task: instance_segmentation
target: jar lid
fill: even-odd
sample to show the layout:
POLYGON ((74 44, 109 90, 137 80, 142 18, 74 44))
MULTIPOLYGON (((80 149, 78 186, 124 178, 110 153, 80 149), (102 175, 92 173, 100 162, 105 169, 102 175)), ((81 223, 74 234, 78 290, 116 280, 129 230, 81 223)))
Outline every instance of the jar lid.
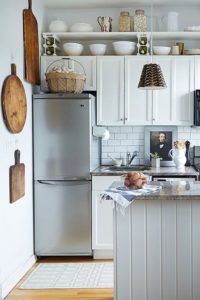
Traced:
POLYGON ((140 9, 139 9, 134 12, 137 14, 144 14, 144 10, 140 9))
POLYGON ((120 16, 129 16, 129 12, 127 11, 122 11, 121 13, 120 11, 120 16))

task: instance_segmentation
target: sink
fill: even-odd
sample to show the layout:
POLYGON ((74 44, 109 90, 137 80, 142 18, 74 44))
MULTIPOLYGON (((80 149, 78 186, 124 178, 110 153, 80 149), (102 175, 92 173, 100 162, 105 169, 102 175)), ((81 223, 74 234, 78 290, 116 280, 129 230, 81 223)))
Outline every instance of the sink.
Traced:
POLYGON ((104 168, 104 171, 141 171, 150 170, 150 167, 149 166, 141 165, 135 165, 133 166, 109 166, 104 168))

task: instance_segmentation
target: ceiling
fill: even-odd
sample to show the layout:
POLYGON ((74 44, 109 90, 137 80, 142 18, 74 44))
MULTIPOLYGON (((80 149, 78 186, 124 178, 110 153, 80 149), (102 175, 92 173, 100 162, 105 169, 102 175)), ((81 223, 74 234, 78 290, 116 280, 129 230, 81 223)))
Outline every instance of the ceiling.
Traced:
POLYGON ((150 5, 152 1, 153 1, 153 5, 172 5, 195 4, 199 4, 199 0, 47 0, 43 0, 44 2, 45 7, 52 8, 90 8, 111 7, 130 7, 134 5, 150 5))

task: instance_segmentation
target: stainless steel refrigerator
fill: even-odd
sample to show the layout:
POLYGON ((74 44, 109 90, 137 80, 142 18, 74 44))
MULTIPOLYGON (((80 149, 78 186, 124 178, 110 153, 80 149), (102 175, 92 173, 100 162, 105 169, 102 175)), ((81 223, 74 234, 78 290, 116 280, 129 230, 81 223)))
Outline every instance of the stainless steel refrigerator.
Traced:
POLYGON ((91 176, 90 172, 99 165, 99 139, 92 135, 92 126, 95 125, 95 98, 89 94, 38 94, 33 96, 33 114, 34 184, 35 253, 39 256, 48 255, 92 255, 91 240, 91 176))

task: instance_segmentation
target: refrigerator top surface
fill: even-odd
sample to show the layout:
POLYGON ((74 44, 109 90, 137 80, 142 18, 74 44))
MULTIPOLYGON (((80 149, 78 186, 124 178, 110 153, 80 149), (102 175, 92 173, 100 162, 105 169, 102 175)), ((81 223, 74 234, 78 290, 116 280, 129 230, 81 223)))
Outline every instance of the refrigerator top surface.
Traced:
POLYGON ((39 94, 35 94, 33 95, 33 99, 57 99, 55 98, 63 99, 61 98, 68 99, 78 100, 83 99, 81 100, 87 99, 91 99, 95 98, 92 94, 86 93, 77 94, 71 93, 41 93, 39 94))

